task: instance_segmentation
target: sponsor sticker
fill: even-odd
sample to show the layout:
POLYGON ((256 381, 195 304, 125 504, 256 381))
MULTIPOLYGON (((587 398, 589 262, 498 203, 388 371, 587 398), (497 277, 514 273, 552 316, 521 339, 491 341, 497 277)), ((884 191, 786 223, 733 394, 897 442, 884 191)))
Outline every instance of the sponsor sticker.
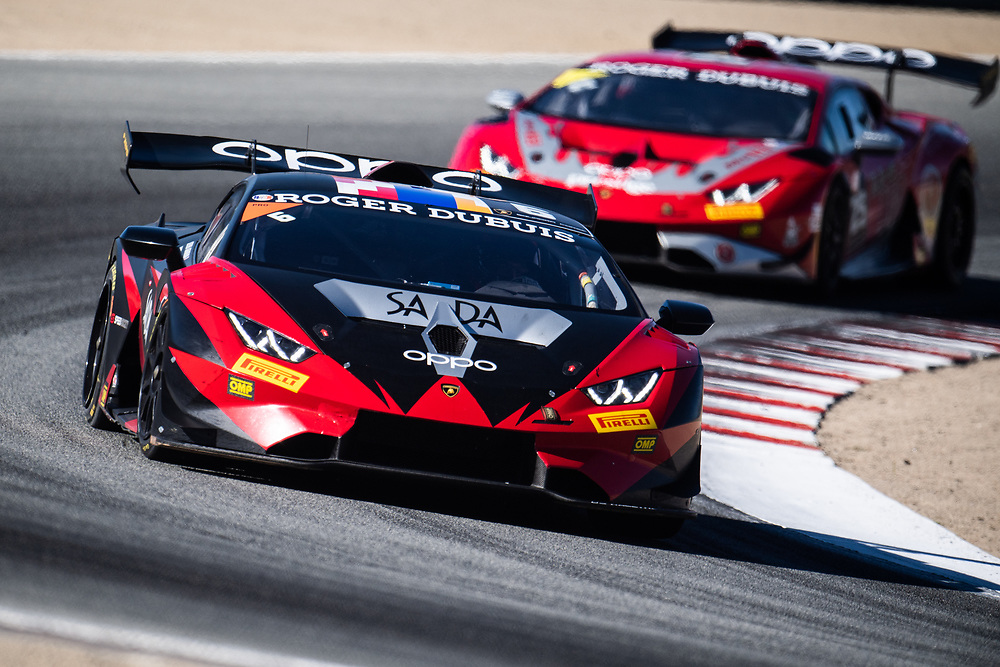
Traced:
POLYGON ((657 436, 638 436, 633 446, 633 453, 652 453, 655 449, 657 440, 657 436))
POLYGON ((727 220, 762 220, 764 217, 763 206, 759 203, 743 203, 741 204, 730 204, 721 206, 713 204, 705 204, 704 210, 707 218, 712 221, 727 220))
POLYGON ((592 414, 588 415, 599 433, 652 429, 657 427, 649 410, 641 409, 639 410, 627 410, 592 414))
POLYGON ((254 391, 255 385, 254 381, 234 375, 229 375, 227 393, 231 395, 247 399, 252 401, 254 398, 254 391))
POLYGON ((232 367, 233 371, 276 385, 297 393, 309 378, 308 376, 271 361, 245 352, 232 367))

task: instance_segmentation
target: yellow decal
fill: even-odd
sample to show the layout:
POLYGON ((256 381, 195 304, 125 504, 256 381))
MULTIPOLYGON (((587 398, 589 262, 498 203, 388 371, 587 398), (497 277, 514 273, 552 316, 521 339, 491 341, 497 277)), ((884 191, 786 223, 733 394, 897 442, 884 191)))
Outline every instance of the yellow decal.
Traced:
POLYGON ((651 453, 654 451, 657 441, 657 436, 638 436, 633 447, 633 453, 651 453))
POLYGON ((602 433, 609 432, 651 429, 656 428, 656 424, 649 410, 642 409, 640 410, 629 410, 595 414, 589 415, 597 431, 602 433))
POLYGON ((739 233, 740 237, 745 239, 761 237, 762 229, 762 225, 758 222, 750 222, 739 225, 739 233))
POLYGON ((454 397, 459 393, 460 389, 460 385, 450 384, 442 384, 441 389, 445 396, 450 397, 454 397))
POLYGON ((590 79, 603 78, 607 76, 605 72, 598 70, 586 68, 574 68, 565 71, 555 78, 551 83, 551 87, 557 89, 568 86, 578 81, 590 79))
POLYGON ((760 220, 764 218, 763 206, 759 203, 742 203, 740 204, 731 204, 720 206, 713 204, 705 204, 704 210, 707 218, 712 221, 725 220, 760 220))
POLYGON ((310 377, 263 358, 245 352, 232 368, 232 370, 284 388, 296 393, 310 377))
POLYGON ((255 386, 254 381, 232 375, 228 377, 228 384, 227 393, 231 395, 253 400, 254 396, 254 390, 255 386))

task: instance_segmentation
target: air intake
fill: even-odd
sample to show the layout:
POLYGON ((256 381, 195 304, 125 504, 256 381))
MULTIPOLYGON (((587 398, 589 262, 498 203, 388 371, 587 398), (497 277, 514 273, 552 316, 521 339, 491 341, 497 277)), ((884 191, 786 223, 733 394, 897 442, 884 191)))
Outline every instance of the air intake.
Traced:
POLYGON ((469 341, 468 336, 457 327, 453 326, 440 324, 435 326, 428 332, 428 336, 433 346, 438 353, 453 356, 461 356, 465 349, 469 341))

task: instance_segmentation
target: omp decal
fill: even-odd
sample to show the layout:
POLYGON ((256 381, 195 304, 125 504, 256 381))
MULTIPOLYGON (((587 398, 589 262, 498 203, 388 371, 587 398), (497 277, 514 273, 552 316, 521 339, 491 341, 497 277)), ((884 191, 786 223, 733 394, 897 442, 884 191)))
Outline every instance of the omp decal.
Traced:
POLYGON ((706 216, 709 220, 715 221, 724 220, 762 220, 764 216, 763 206, 759 203, 739 203, 719 206, 714 204, 705 204, 704 208, 706 216))
POLYGON ((548 346, 570 327, 571 321, 551 310, 530 308, 451 297, 445 295, 394 289, 351 282, 340 279, 331 279, 314 286, 347 317, 400 324, 427 325, 438 307, 450 310, 460 321, 477 335, 543 346, 548 346))
POLYGON ((645 409, 590 414, 589 416, 597 431, 601 433, 637 430, 646 430, 656 428, 656 424, 649 410, 645 409))
POLYGON ((654 452, 657 441, 657 436, 638 436, 635 441, 633 447, 633 453, 650 453, 654 452))
POLYGON ((236 396, 250 400, 254 400, 254 394, 255 384, 253 380, 250 380, 233 375, 229 375, 228 380, 227 393, 231 395, 236 396))
POLYGON ((441 389, 445 396, 449 397, 453 397, 457 395, 460 391, 460 386, 453 384, 442 384, 441 389))
POLYGON ((255 355, 244 353, 234 365, 231 370, 248 375, 291 391, 297 393, 309 378, 309 376, 290 369, 286 367, 255 355))

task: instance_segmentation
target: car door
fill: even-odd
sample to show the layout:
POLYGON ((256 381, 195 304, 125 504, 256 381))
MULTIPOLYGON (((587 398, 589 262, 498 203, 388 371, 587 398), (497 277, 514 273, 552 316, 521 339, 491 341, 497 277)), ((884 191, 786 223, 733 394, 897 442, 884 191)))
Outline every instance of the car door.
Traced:
POLYGON ((891 229, 902 207, 905 195, 904 166, 906 153, 904 141, 885 121, 885 111, 878 97, 872 91, 845 83, 832 92, 824 114, 823 145, 844 160, 844 175, 851 192, 851 214, 848 232, 848 253, 891 229))

